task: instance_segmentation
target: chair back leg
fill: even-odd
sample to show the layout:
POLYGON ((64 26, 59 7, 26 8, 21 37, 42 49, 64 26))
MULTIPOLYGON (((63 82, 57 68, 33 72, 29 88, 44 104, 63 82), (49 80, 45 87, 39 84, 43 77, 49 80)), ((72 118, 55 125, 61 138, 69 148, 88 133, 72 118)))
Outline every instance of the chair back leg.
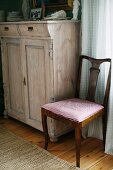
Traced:
POLYGON ((81 125, 78 124, 75 129, 75 136, 76 150, 76 166, 79 167, 80 167, 80 156, 81 142, 81 135, 82 129, 81 125))
POLYGON ((102 117, 102 121, 103 129, 103 141, 104 149, 105 151, 105 147, 106 135, 107 123, 107 118, 105 113, 102 117))

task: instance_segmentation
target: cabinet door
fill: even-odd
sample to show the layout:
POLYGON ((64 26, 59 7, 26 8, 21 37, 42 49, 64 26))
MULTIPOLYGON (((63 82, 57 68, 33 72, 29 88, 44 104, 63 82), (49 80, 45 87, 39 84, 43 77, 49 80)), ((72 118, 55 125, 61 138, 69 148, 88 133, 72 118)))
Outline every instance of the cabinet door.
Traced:
POLYGON ((3 67, 3 79, 4 83, 5 99, 5 107, 8 112, 8 114, 15 118, 20 120, 24 120, 25 118, 25 114, 24 93, 23 82, 22 69, 22 65, 20 47, 20 43, 19 39, 8 38, 4 38, 2 42, 2 46, 3 50, 2 49, 3 55, 2 53, 3 67))
POLYGON ((23 40, 23 48, 24 46, 23 53, 24 63, 26 70, 27 88, 26 97, 27 95, 26 102, 26 106, 28 109, 26 114, 27 122, 30 125, 40 130, 42 130, 41 115, 41 106, 46 103, 48 103, 51 99, 53 95, 53 66, 52 49, 52 45, 51 40, 34 40, 26 39, 28 40, 23 40))

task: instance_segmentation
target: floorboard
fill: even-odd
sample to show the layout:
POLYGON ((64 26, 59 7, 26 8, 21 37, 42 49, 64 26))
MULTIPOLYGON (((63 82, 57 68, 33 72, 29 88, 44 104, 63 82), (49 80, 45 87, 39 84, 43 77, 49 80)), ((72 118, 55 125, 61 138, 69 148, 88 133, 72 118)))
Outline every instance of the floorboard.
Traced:
MULTIPOLYGON (((82 140, 81 153, 81 168, 85 170, 113 170, 113 156, 105 154, 104 151, 103 144, 101 140, 92 138, 88 138, 84 140, 82 140)), ((44 143, 44 137, 43 133, 27 125, 12 118, 5 119, 2 117, 0 117, 0 126, 2 126, 6 128, 12 132, 28 141, 41 147, 43 147, 44 143)), ((62 159, 66 160, 71 163, 75 163, 75 151, 76 151, 75 147, 75 143, 74 132, 71 132, 59 138, 58 142, 49 142, 49 144, 48 151, 53 154, 57 156, 62 159)))

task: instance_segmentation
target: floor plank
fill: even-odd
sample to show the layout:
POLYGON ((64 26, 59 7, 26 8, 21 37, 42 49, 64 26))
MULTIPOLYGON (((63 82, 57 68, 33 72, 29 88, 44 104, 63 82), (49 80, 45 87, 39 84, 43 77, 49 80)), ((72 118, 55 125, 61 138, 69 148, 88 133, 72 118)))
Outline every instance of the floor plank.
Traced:
MULTIPOLYGON (((101 140, 92 138, 86 138, 88 139, 82 140, 81 153, 81 168, 84 170, 113 170, 113 156, 105 154, 104 152, 103 143, 101 140)), ((43 133, 27 125, 12 118, 6 119, 5 119, 2 117, 0 117, 0 126, 2 126, 8 129, 8 130, 30 142, 39 146, 42 147, 44 146, 44 137, 43 133)), ((71 163, 75 163, 75 151, 76 151, 75 147, 75 143, 74 132, 71 132, 59 138, 58 142, 49 142, 49 144, 48 151, 53 154, 57 156, 62 159, 66 160, 71 163)))

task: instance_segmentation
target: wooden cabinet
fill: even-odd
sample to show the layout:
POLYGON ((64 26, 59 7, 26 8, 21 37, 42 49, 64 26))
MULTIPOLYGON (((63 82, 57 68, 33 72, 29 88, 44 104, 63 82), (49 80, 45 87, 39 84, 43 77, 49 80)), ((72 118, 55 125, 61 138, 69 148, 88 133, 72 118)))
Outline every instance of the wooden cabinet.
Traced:
POLYGON ((2 68, 1 55, 1 41, 0 44, 0 115, 3 113, 4 109, 4 101, 3 88, 3 83, 2 72, 2 68))
MULTIPOLYGON (((38 22, 23 22, 13 23, 1 23, 0 28, 2 28, 0 31, 1 41, 2 55, 3 73, 5 105, 5 113, 7 112, 9 116, 11 116, 21 121, 42 131, 41 112, 41 106, 46 103, 56 101, 67 98, 74 97, 75 88, 76 80, 76 72, 78 59, 79 45, 79 29, 80 23, 72 21, 40 21, 38 22), (13 33, 10 28, 16 29, 13 33)), ((70 130, 70 128, 63 124, 59 122, 52 119, 48 118, 49 133, 51 140, 57 140, 57 137, 70 130)))

